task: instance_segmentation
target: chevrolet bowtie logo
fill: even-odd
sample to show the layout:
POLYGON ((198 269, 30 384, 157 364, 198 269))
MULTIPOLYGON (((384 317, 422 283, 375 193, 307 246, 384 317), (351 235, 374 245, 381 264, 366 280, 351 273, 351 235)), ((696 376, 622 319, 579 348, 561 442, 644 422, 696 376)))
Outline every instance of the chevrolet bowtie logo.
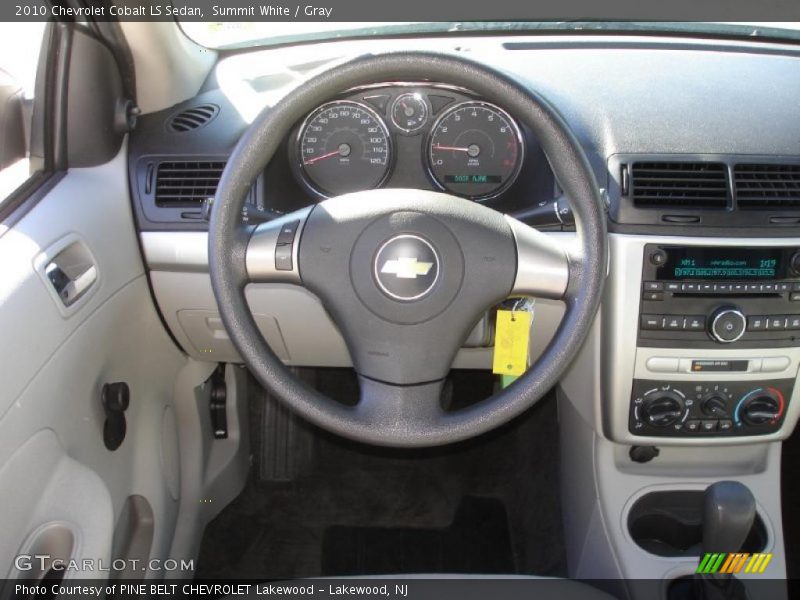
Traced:
POLYGON ((402 279, 415 279, 419 276, 424 276, 428 274, 433 266, 432 262, 419 262, 416 257, 400 257, 396 259, 391 259, 386 262, 381 269, 381 273, 389 274, 393 274, 402 279))

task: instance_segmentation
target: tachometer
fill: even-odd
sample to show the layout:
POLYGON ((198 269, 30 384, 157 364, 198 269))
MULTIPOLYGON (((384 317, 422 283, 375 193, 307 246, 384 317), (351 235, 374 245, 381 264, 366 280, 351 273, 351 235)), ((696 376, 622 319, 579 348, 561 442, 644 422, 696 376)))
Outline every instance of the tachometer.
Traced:
POLYGON ((470 101, 453 106, 441 115, 432 128, 428 148, 428 159, 430 172, 434 180, 442 189, 455 194, 477 200, 491 198, 506 190, 515 180, 521 168, 524 150, 522 135, 515 121, 504 111, 498 107, 484 102, 470 101))
POLYGON ((300 129, 298 141, 301 173, 311 188, 320 195, 333 196, 378 187, 388 175, 391 157, 391 143, 387 127, 375 111, 360 103, 349 101, 336 101, 321 106, 310 114, 300 129))

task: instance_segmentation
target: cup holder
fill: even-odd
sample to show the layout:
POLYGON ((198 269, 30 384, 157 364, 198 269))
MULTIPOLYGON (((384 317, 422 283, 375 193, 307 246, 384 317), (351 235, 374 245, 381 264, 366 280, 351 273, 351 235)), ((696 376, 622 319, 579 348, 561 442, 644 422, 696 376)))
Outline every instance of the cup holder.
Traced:
MULTIPOLYGON (((631 536, 640 547, 651 554, 664 557, 699 556, 701 552, 702 538, 702 521, 704 498, 704 491, 683 490, 675 491, 651 492, 638 499, 630 510, 628 517, 628 527, 631 536)), ((761 516, 757 513, 753 526, 742 548, 730 550, 754 553, 763 551, 767 543, 767 531, 761 516)))

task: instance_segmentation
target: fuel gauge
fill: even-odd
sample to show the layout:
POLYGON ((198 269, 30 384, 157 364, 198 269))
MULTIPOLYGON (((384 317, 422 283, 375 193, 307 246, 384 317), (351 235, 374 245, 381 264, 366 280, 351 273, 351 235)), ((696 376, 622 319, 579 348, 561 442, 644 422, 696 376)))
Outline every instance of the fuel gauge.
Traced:
POLYGON ((409 134, 417 132, 426 124, 428 117, 428 107, 426 102, 420 93, 406 93, 397 97, 392 105, 391 112, 392 123, 403 132, 409 134))

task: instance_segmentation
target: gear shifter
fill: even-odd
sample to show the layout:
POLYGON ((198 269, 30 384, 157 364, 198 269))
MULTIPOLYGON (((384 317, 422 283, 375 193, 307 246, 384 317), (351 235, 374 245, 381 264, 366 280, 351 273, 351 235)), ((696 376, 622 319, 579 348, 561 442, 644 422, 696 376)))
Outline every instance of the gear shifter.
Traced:
POLYGON ((706 488, 704 501, 702 543, 704 553, 720 552, 738 552, 744 543, 753 525, 755 517, 755 499, 749 488, 739 482, 731 481, 720 481, 706 488))
MULTIPOLYGON (((756 510, 754 496, 746 485, 733 481, 722 481, 711 485, 705 491, 703 515, 702 548, 703 553, 732 553, 740 551, 753 525, 756 510)), ((700 574, 695 580, 694 595, 697 600, 742 600, 748 598, 744 585, 731 574, 700 574)))

